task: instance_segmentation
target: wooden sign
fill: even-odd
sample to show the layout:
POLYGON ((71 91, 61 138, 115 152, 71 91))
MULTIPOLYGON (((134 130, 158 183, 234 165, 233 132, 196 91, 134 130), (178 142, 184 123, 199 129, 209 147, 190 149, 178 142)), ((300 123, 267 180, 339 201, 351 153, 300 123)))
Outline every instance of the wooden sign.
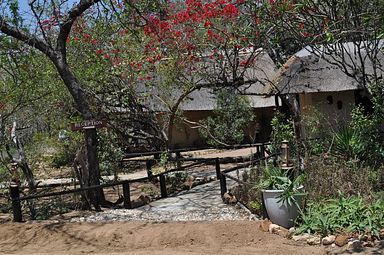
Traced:
POLYGON ((78 123, 75 123, 71 124, 71 129, 74 131, 89 129, 92 129, 104 127, 106 126, 106 121, 104 120, 85 120, 78 123))

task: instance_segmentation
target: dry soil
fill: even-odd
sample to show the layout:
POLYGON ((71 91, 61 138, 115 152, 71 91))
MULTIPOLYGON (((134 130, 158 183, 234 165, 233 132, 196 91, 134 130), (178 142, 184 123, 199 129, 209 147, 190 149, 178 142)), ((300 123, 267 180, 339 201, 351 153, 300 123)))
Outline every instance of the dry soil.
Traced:
POLYGON ((263 254, 293 254, 304 255, 325 253, 325 248, 318 246, 302 245, 275 235, 259 231, 258 222, 250 221, 216 221, 212 222, 165 222, 161 223, 147 222, 92 223, 6 223, 0 225, 0 254, 152 254, 263 254))

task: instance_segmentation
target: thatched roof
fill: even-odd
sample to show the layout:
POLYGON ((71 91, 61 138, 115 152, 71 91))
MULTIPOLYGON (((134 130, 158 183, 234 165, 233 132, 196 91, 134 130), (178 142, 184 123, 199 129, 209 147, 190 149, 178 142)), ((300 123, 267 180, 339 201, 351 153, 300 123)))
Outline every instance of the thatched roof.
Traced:
MULTIPOLYGON (((252 94, 248 96, 253 108, 271 107, 275 106, 275 102, 273 98, 268 98, 262 95, 263 89, 270 81, 277 71, 274 63, 267 53, 262 52, 257 55, 254 67, 248 69, 245 75, 245 80, 256 77, 258 80, 250 84, 239 86, 238 91, 242 94, 252 94)), ((210 88, 203 88, 194 91, 190 94, 187 97, 182 103, 180 108, 184 111, 206 111, 215 109, 216 103, 214 90, 217 88, 208 87, 210 88)), ((158 111, 162 111, 166 109, 166 105, 160 98, 158 88, 152 87, 151 89, 147 88, 144 93, 148 93, 151 95, 148 99, 148 103, 153 110, 158 111)), ((172 88, 174 90, 167 97, 171 99, 170 101, 179 97, 182 93, 182 89, 172 88)))
MULTIPOLYGON (((265 88, 263 92, 269 95, 280 92, 281 94, 300 93, 329 92, 345 91, 358 89, 363 87, 355 78, 347 75, 348 72, 350 75, 355 68, 347 67, 347 73, 341 69, 340 65, 335 65, 336 61, 340 61, 341 53, 325 53, 320 56, 307 47, 297 53, 288 60, 277 72, 270 85, 265 88)), ((351 66, 358 65, 362 62, 358 58, 355 44, 351 43, 345 43, 340 46, 343 50, 346 62, 351 66)), ((365 71, 372 74, 372 63, 367 57, 365 60, 365 71)), ((384 62, 384 58, 383 53, 379 53, 377 61, 383 66, 384 62)), ((364 58, 364 52, 362 51, 364 58)))

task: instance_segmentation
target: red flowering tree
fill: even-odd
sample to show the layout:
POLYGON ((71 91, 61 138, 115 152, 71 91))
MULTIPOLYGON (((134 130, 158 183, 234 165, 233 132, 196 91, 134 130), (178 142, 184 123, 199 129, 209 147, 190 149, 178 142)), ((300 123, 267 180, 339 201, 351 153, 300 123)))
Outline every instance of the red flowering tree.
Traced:
POLYGON ((172 146, 172 133, 176 118, 182 116, 178 114, 180 106, 193 91, 203 88, 209 88, 232 87, 240 90, 241 86, 259 81, 259 77, 254 77, 250 69, 255 67, 258 56, 261 52, 260 48, 268 36, 267 25, 263 24, 259 14, 263 11, 255 1, 227 0, 206 1, 196 0, 189 0, 185 1, 173 1, 165 4, 156 12, 143 12, 133 3, 125 1, 125 9, 136 11, 136 20, 144 25, 144 55, 139 64, 145 75, 138 80, 154 88, 158 91, 157 95, 166 107, 169 114, 165 115, 166 136, 168 140, 168 147, 172 146))

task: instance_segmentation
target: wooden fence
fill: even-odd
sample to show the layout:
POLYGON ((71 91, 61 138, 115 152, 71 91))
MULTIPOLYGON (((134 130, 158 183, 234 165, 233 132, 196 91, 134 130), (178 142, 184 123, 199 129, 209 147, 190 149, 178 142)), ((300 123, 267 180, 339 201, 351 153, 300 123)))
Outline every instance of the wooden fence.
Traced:
MULTIPOLYGON (((62 195, 80 193, 91 190, 107 188, 108 187, 122 186, 123 194, 123 207, 130 210, 132 207, 130 192, 130 184, 137 182, 141 182, 153 180, 155 178, 159 178, 161 199, 167 197, 166 180, 166 175, 178 171, 187 170, 192 167, 203 163, 207 165, 215 165, 216 176, 219 181, 220 179, 221 191, 222 196, 226 191, 226 178, 232 178, 226 173, 242 168, 246 167, 263 158, 262 156, 265 152, 264 147, 266 144, 259 143, 252 146, 257 148, 255 155, 255 158, 247 158, 248 163, 243 163, 238 166, 225 170, 221 171, 219 163, 230 162, 238 163, 238 161, 244 161, 243 157, 206 158, 181 158, 179 153, 177 153, 178 157, 172 160, 179 162, 185 162, 189 161, 194 163, 182 166, 178 163, 176 168, 157 174, 152 174, 151 168, 155 160, 151 159, 145 159, 147 167, 148 176, 130 180, 125 180, 98 185, 79 188, 74 189, 34 195, 20 196, 20 188, 18 184, 14 182, 10 182, 10 196, 12 203, 13 220, 16 222, 23 222, 21 203, 23 201, 41 198, 61 196, 62 195)), ((159 152, 148 152, 145 156, 154 155, 159 152)), ((244 147, 251 147, 250 144, 244 147)), ((141 161, 141 158, 136 160, 141 161)))

